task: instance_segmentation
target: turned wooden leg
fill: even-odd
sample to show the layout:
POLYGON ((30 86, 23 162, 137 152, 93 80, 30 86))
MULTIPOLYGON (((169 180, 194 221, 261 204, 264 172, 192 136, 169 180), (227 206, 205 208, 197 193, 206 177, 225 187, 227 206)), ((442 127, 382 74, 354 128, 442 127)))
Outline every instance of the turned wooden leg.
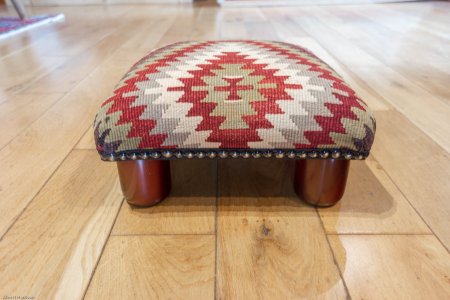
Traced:
POLYGON ((296 192, 300 198, 310 204, 317 206, 329 206, 333 205, 341 199, 344 193, 349 169, 350 161, 346 160, 330 159, 314 159, 310 160, 300 160, 296 161, 296 167, 295 172, 294 185, 296 192))
POLYGON ((128 203, 137 206, 151 206, 161 201, 169 194, 171 186, 170 169, 170 165, 169 161, 163 160, 138 160, 134 161, 125 161, 117 162, 117 166, 121 185, 124 196, 128 203))
POLYGON ((21 20, 22 18, 22 20, 26 19, 26 13, 23 4, 21 0, 11 0, 11 2, 13 5, 21 20))

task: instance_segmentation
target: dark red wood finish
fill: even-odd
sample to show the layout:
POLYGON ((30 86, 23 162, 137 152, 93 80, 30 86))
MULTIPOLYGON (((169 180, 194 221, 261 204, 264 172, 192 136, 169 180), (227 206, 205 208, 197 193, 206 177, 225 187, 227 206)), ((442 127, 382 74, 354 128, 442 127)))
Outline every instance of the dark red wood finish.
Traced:
MULTIPOLYGON (((349 169, 350 161, 346 160, 330 159, 312 159, 310 160, 299 160, 295 162, 296 166, 295 171, 294 184, 295 190, 299 197, 306 202, 312 205, 319 206, 329 206, 333 205, 341 199, 344 193, 349 169)), ((165 160, 138 160, 134 161, 125 161, 117 162, 117 166, 121 185, 124 196, 128 203, 137 206, 151 206, 156 204, 168 196, 171 187, 170 162, 165 160)))
POLYGON ((124 196, 128 203, 137 206, 145 207, 154 205, 161 201, 169 194, 171 186, 170 166, 170 162, 165 160, 138 160, 134 161, 125 161, 117 162, 117 166, 121 185, 124 196))
POLYGON ((312 205, 319 206, 332 206, 341 199, 344 193, 349 169, 350 161, 346 160, 330 159, 312 159, 308 160, 300 160, 296 161, 294 184, 295 190, 299 197, 306 202, 312 205))

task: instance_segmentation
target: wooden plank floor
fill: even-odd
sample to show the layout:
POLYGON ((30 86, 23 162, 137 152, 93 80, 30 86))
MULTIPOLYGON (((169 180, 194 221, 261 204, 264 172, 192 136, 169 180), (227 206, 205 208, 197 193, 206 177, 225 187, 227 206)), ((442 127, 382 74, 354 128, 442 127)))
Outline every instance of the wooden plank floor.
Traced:
MULTIPOLYGON (((28 296, 37 299, 296 299, 300 298, 365 299, 449 299, 450 292, 450 3, 430 1, 397 4, 252 8, 220 8, 214 5, 138 5, 59 7, 32 8, 34 14, 63 12, 66 16, 66 22, 45 26, 0 42, 0 297, 28 296), (166 201, 152 208, 134 209, 123 202, 114 164, 101 162, 94 148, 91 125, 99 103, 109 95, 115 84, 133 63, 153 48, 181 40, 240 39, 246 38, 271 39, 301 44, 314 51, 340 73, 376 113, 377 135, 369 160, 352 163, 347 191, 342 201, 332 208, 316 209, 299 202, 291 186, 293 166, 290 161, 177 161, 172 164, 173 190, 166 201)), ((14 14, 4 8, 0 15, 14 14)))

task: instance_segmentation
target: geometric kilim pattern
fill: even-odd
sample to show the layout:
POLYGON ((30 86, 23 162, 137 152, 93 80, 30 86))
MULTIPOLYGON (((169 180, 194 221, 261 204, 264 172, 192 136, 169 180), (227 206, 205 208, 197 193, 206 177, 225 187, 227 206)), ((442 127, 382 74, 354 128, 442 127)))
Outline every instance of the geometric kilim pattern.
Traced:
POLYGON ((296 45, 279 42, 245 40, 234 41, 179 42, 153 51, 134 65, 118 84, 112 96, 103 103, 95 119, 94 126, 96 146, 103 159, 121 159, 218 156, 249 157, 272 156, 337 158, 340 154, 349 159, 357 158, 364 159, 368 154, 374 139, 375 121, 372 113, 367 106, 343 80, 326 64, 309 51, 296 45))

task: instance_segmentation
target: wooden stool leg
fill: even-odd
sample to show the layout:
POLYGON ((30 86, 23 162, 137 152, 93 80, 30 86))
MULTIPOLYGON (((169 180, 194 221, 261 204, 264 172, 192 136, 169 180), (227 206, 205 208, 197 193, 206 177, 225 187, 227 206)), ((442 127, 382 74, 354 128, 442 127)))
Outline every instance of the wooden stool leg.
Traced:
POLYGON ((26 13, 23 4, 21 0, 11 0, 11 2, 13 5, 20 18, 20 19, 25 20, 26 18, 26 13))
POLYGON ((346 160, 328 159, 315 159, 313 160, 300 160, 296 161, 296 167, 295 172, 294 185, 296 192, 300 198, 311 205, 320 206, 332 206, 341 199, 344 193, 349 169, 350 161, 346 160))
POLYGON ((128 203, 133 205, 145 207, 154 205, 161 201, 169 194, 171 186, 170 169, 170 165, 169 161, 163 160, 137 160, 135 161, 125 161, 117 162, 117 166, 121 185, 124 196, 128 203))

